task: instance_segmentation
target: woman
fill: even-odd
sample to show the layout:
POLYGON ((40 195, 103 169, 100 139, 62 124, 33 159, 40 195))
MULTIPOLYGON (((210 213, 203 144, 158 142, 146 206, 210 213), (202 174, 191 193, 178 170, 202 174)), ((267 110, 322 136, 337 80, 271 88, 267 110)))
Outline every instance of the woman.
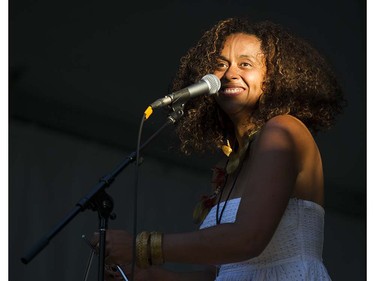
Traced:
MULTIPOLYGON (((201 223, 199 230, 188 233, 167 234, 144 232, 138 234, 135 253, 137 268, 133 280, 225 280, 229 281, 262 280, 331 280, 322 262, 324 211, 324 193, 322 163, 319 150, 311 134, 332 126, 344 103, 341 91, 332 72, 322 57, 304 41, 293 36, 279 26, 270 22, 251 24, 247 20, 234 18, 220 21, 203 35, 195 47, 183 57, 172 88, 178 90, 195 82, 208 73, 214 73, 221 81, 221 88, 216 96, 203 96, 192 99, 185 105, 185 114, 177 125, 177 131, 182 143, 181 147, 184 152, 214 150, 220 147, 226 155, 214 170, 213 181, 215 186, 212 195, 205 197, 195 211, 195 219, 201 223), (209 265, 210 271, 182 273, 166 271, 159 266, 165 262, 190 263, 209 265)), ((107 234, 107 264, 120 264, 129 273, 132 258, 132 236, 122 230, 109 230, 107 234)), ((108 271, 107 278, 118 278, 120 273, 108 271)))

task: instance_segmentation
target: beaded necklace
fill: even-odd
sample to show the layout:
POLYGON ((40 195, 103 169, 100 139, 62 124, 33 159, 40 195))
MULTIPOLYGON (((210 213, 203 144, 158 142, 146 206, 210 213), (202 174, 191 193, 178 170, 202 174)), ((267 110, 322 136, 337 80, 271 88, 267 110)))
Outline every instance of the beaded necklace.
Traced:
POLYGON ((197 204, 194 210, 193 217, 194 223, 198 224, 202 223, 202 222, 207 215, 210 210, 214 205, 216 201, 217 196, 222 193, 222 191, 227 181, 228 175, 223 168, 217 167, 212 168, 213 174, 213 179, 212 183, 214 186, 214 192, 210 195, 209 196, 205 195, 202 196, 201 199, 197 204))
MULTIPOLYGON (((213 173, 214 171, 213 178, 214 191, 210 196, 205 195, 201 197, 201 199, 196 206, 194 210, 193 217, 195 223, 198 224, 202 223, 208 213, 216 203, 216 199, 219 195, 216 208, 216 224, 220 224, 222 216, 228 201, 231 194, 234 189, 240 170, 235 177, 226 199, 224 202, 224 205, 219 216, 219 206, 222 196, 224 188, 228 179, 228 175, 234 173, 240 165, 242 167, 242 163, 247 151, 248 150, 256 132, 254 132, 248 136, 243 147, 234 153, 229 146, 230 153, 224 169, 219 167, 213 167, 213 173)), ((228 147, 223 147, 223 151, 225 154, 228 150, 228 147)))
POLYGON ((233 190, 235 186, 236 182, 238 178, 239 172, 238 172, 233 182, 230 190, 225 201, 224 200, 224 204, 221 210, 220 215, 219 214, 219 208, 221 200, 223 193, 224 188, 221 189, 217 205, 216 206, 216 225, 219 225, 221 222, 222 217, 228 201, 233 190))

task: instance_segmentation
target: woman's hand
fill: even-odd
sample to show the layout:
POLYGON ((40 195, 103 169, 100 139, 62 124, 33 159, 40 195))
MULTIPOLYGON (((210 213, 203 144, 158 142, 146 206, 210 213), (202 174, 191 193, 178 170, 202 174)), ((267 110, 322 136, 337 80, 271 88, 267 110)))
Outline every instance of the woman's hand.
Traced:
MULTIPOLYGON (((166 281, 171 280, 176 281, 176 279, 171 277, 172 272, 169 272, 161 268, 157 267, 151 267, 147 269, 140 269, 135 266, 134 272, 134 276, 133 281, 166 281)), ((105 274, 105 281, 113 281, 124 280, 124 279, 119 271, 117 267, 110 268, 112 267, 106 267, 105 274)), ((128 280, 130 280, 132 275, 132 265, 130 264, 125 266, 121 266, 121 269, 125 274, 128 280)))
MULTIPOLYGON (((133 240, 132 236, 127 231, 123 230, 116 230, 110 229, 106 231, 105 264, 111 266, 131 264, 133 255, 133 240)), ((99 233, 96 232, 90 241, 93 246, 97 249, 97 252, 99 252, 99 233)))

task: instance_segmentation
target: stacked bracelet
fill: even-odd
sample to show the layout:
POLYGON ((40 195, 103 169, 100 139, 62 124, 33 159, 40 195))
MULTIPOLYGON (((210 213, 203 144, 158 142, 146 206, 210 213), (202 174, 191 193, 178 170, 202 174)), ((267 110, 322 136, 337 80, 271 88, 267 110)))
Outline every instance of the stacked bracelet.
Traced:
POLYGON ((139 233, 136 238, 136 263, 139 268, 146 268, 150 266, 150 261, 149 256, 150 258, 149 247, 149 243, 150 233, 145 231, 140 233, 139 233))
POLYGON ((164 260, 162 250, 162 246, 163 234, 158 232, 152 232, 150 238, 150 245, 151 261, 152 265, 160 265, 164 263, 164 260))
POLYGON ((145 231, 138 234, 136 238, 136 263, 138 267, 143 269, 148 267, 152 265, 160 265, 164 263, 163 253, 162 252, 162 248, 163 234, 158 232, 154 232, 150 233, 145 231))

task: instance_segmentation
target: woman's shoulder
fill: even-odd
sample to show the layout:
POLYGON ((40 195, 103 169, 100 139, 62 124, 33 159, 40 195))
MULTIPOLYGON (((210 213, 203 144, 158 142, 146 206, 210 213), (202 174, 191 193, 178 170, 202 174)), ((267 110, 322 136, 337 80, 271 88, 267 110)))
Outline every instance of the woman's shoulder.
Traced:
POLYGON ((278 115, 270 119, 265 123, 264 127, 265 129, 270 128, 277 128, 284 129, 289 131, 298 130, 302 130, 309 131, 307 127, 301 120, 294 116, 287 114, 283 114, 285 115, 278 115))
POLYGON ((259 142, 267 144, 267 146, 273 146, 271 147, 288 145, 295 146, 297 143, 297 146, 301 145, 304 146, 304 143, 314 142, 313 136, 307 127, 302 121, 295 117, 291 115, 279 115, 272 118, 265 123, 259 132, 259 136, 257 138, 259 142))

